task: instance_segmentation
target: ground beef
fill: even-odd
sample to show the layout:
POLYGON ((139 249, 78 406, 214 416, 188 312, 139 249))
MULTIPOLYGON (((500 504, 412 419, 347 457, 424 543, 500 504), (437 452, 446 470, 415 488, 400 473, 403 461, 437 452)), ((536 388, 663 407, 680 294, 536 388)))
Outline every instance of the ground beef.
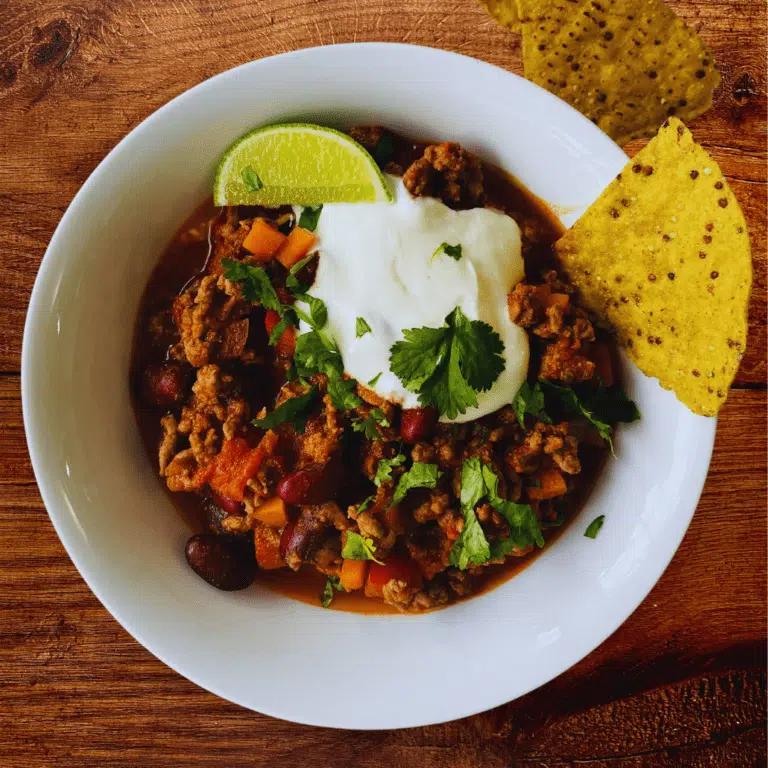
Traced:
POLYGON ((578 456, 578 439, 568 434, 568 423, 566 422, 557 425, 549 424, 539 421, 535 425, 532 431, 527 434, 522 444, 511 450, 507 456, 512 468, 515 473, 525 475, 534 473, 542 467, 542 463, 549 460, 565 473, 576 474, 580 472, 581 466, 578 456))
POLYGON ((415 197, 427 196, 440 198, 448 205, 455 208, 469 208, 481 206, 484 198, 483 176, 482 165, 478 158, 453 141, 426 147, 423 156, 410 165, 403 177, 404 186, 415 197))
POLYGON ((581 341, 564 337, 559 339, 554 343, 547 346, 542 356, 539 378, 547 380, 553 380, 568 384, 587 381, 593 378, 595 371, 595 363, 588 359, 584 353, 581 341))

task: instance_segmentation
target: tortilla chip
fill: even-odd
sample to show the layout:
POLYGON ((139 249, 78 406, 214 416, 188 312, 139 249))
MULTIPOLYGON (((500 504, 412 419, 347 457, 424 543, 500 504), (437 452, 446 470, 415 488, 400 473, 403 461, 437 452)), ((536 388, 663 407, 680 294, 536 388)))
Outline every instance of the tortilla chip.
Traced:
POLYGON ((632 160, 572 228, 554 246, 571 280, 580 289, 585 305, 613 328, 629 356, 646 375, 658 378, 664 388, 673 390, 680 401, 697 414, 715 415, 723 403, 746 348, 748 302, 752 278, 751 250, 744 216, 719 167, 680 121, 672 117, 660 130, 658 135, 632 160))
POLYGON ((525 76, 563 99, 589 118, 620 145, 643 135, 653 135, 664 120, 673 114, 689 121, 711 108, 713 92, 720 82, 720 74, 712 56, 696 33, 659 0, 530 0, 517 0, 523 35, 523 56, 525 76))
POLYGON ((479 0, 480 3, 497 22, 514 32, 519 34, 521 30, 516 4, 516 0, 479 0))

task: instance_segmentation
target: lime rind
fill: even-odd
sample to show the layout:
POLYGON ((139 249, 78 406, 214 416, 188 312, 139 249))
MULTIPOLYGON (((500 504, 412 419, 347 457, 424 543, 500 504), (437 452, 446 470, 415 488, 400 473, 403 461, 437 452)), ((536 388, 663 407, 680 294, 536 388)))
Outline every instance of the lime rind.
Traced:
POLYGON ((253 130, 236 141, 222 156, 215 177, 213 195, 215 205, 259 205, 273 207, 286 204, 308 206, 337 202, 392 202, 392 192, 376 162, 367 150, 347 135, 334 129, 311 124, 292 123, 266 126, 253 130), (257 191, 250 192, 242 180, 242 170, 250 166, 264 185, 257 191))

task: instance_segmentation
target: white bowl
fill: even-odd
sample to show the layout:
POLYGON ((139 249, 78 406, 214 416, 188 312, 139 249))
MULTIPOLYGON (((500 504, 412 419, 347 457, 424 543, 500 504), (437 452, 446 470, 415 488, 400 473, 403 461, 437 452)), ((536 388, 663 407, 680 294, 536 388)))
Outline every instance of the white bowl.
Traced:
POLYGON ((308 724, 365 729, 423 725, 466 716, 516 698, 566 670, 610 635, 643 600, 670 561, 693 515, 706 475, 716 422, 692 414, 656 383, 627 366, 627 389, 642 409, 643 421, 618 431, 618 460, 611 461, 577 520, 530 568, 490 593, 424 616, 365 616, 325 610, 279 596, 258 586, 240 593, 217 592, 189 570, 182 551, 189 532, 165 495, 141 444, 129 401, 128 372, 131 340, 139 299, 151 270, 177 227, 210 191, 216 160, 232 141, 256 125, 300 119, 344 127, 356 123, 380 123, 414 137, 455 140, 514 174, 572 223, 622 167, 627 157, 589 121, 538 86, 485 63, 438 50, 391 44, 355 44, 311 49, 253 62, 206 81, 164 106, 128 135, 97 168, 74 199, 52 239, 35 284, 25 329, 22 368, 24 418, 35 475, 53 524, 77 568, 102 603, 139 642, 181 674, 222 697, 261 712, 308 724), (586 524, 601 513, 607 520, 596 541, 583 537, 586 524))

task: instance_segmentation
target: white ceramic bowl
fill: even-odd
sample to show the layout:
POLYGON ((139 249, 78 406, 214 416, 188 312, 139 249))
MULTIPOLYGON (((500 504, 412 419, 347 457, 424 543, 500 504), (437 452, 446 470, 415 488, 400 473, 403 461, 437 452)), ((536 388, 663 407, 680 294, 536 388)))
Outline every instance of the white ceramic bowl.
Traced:
POLYGON ((311 49, 250 63, 208 80, 170 102, 129 134, 103 161, 80 190, 56 230, 35 283, 25 330, 22 369, 24 419, 36 478, 54 526, 83 577, 108 610, 145 647, 183 675, 226 699, 271 715, 310 724, 367 729, 423 725, 465 716, 516 698, 566 670, 610 635, 646 596, 674 554, 694 512, 707 471, 716 422, 695 416, 632 366, 625 371, 628 390, 643 412, 642 422, 620 429, 617 441, 619 460, 611 461, 578 519, 532 566, 493 592, 425 616, 367 616, 328 611, 281 597, 258 586, 240 593, 217 592, 189 570, 182 551, 189 532, 167 499, 140 442, 129 399, 128 371, 131 340, 139 298, 152 268, 180 223, 210 191, 217 157, 239 135, 263 123, 302 120, 345 127, 353 123, 382 123, 412 137, 452 139, 509 170, 572 222, 625 164, 626 156, 585 118, 536 85, 487 64, 438 50, 389 44, 355 44, 311 49), (586 524, 601 513, 606 524, 596 541, 583 537, 586 524))

